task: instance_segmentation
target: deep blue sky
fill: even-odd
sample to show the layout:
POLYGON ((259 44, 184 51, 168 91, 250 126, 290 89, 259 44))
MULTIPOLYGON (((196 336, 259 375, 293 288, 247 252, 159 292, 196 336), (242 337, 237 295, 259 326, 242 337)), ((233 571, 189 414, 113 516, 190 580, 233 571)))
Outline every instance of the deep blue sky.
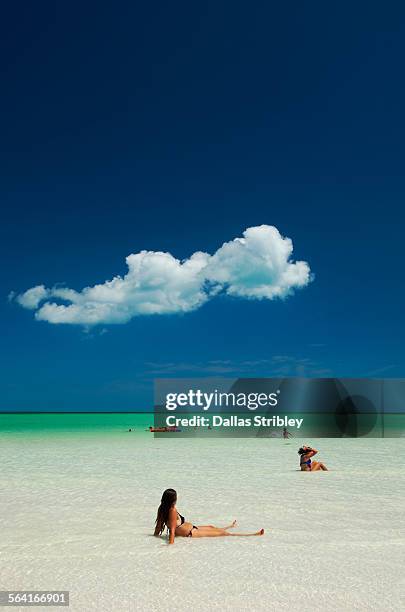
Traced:
POLYGON ((19 3, 6 7, 0 31, 2 90, 0 101, 1 133, 1 249, 3 298, 1 302, 1 410, 133 410, 151 407, 154 375, 254 375, 291 374, 351 376, 404 376, 404 235, 405 87, 403 69, 405 49, 405 7, 399 3, 203 3, 19 3), (247 226, 271 224, 294 241, 294 257, 308 261, 316 280, 285 301, 254 301, 220 298, 189 314, 135 318, 125 325, 105 326, 86 333, 81 328, 34 321, 33 313, 7 301, 9 291, 20 292, 40 283, 51 286, 58 282, 77 289, 126 273, 124 256, 144 249, 169 251, 180 259, 198 250, 213 252, 224 242, 240 235, 247 226))

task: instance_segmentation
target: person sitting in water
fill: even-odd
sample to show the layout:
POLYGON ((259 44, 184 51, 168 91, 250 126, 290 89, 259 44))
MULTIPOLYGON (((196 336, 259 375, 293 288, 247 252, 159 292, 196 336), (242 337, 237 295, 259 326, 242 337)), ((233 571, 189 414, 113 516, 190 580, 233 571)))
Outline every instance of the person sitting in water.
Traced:
POLYGON ((211 525, 202 525, 196 526, 186 520, 176 509, 177 493, 174 489, 166 489, 163 494, 161 499, 161 503, 158 509, 154 534, 156 536, 161 536, 166 526, 169 532, 169 544, 173 544, 175 537, 208 537, 231 536, 258 536, 264 534, 264 529, 254 533, 231 533, 226 530, 236 526, 236 520, 230 525, 222 528, 211 525))
POLYGON ((303 446, 297 451, 300 456, 300 467, 301 471, 317 471, 321 470, 324 471, 328 471, 326 466, 322 462, 312 461, 311 459, 318 451, 308 446, 303 446))

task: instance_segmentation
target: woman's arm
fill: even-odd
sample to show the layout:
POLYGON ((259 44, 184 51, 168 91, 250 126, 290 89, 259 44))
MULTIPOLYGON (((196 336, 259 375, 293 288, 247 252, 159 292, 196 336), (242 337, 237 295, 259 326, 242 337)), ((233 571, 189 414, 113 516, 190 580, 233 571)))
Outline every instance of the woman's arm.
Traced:
POLYGON ((169 544, 174 544, 176 526, 177 522, 177 513, 175 509, 171 508, 169 512, 168 520, 169 538, 169 544))

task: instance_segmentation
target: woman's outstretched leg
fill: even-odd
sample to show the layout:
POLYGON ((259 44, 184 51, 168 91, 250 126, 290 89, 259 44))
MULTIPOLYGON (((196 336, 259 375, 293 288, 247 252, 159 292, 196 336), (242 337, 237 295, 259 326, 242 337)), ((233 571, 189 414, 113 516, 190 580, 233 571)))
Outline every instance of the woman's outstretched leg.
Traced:
POLYGON ((205 527, 199 525, 198 529, 193 530, 192 535, 193 538, 198 537, 213 537, 234 536, 238 536, 240 537, 245 536, 258 536, 264 534, 264 529, 257 532, 251 533, 230 533, 224 529, 212 527, 205 526, 205 527))
POLYGON ((262 529, 258 531, 253 533, 230 533, 225 531, 224 534, 224 535, 229 536, 241 537, 246 536, 259 536, 264 535, 264 529, 262 529))
POLYGON ((230 525, 223 527, 217 527, 213 525, 204 525, 198 526, 199 529, 203 529, 207 528, 212 529, 217 529, 226 530, 235 527, 237 522, 235 519, 230 525))
POLYGON ((229 525, 223 528, 225 530, 229 529, 237 527, 236 526, 237 522, 238 521, 234 520, 231 525, 229 525))

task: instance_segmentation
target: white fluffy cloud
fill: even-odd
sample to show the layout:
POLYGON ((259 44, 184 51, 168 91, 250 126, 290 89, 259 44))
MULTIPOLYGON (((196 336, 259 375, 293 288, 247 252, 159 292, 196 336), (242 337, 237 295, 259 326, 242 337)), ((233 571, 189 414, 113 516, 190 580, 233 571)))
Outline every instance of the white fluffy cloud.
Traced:
POLYGON ((41 301, 48 297, 50 294, 46 288, 42 285, 39 285, 32 288, 17 296, 16 299, 19 304, 25 308, 30 309, 36 309, 41 301))
POLYGON ((265 225, 247 228, 242 237, 223 244, 213 255, 197 251, 189 258, 181 261, 164 252, 144 251, 129 255, 126 259, 128 270, 124 277, 118 276, 101 284, 86 287, 80 291, 58 287, 48 289, 43 285, 34 286, 15 298, 23 308, 34 309, 36 319, 54 323, 62 323, 86 325, 126 323, 135 316, 186 312, 194 310, 219 293, 251 299, 266 299, 283 298, 289 295, 297 288, 303 287, 311 281, 310 266, 304 261, 293 262, 291 258, 293 247, 291 239, 282 237, 276 227, 265 225))

